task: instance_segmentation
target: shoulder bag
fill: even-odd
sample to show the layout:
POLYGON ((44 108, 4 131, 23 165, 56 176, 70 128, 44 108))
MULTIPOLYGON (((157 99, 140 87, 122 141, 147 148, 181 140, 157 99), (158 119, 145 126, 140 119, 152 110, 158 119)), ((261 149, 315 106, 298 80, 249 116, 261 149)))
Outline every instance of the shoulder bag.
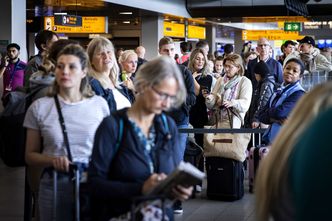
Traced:
MULTIPOLYGON (((246 157, 246 150, 252 134, 244 133, 204 133, 204 155, 207 157, 221 157, 228 158, 236 160, 243 162, 246 157)), ((230 128, 232 128, 232 116, 240 118, 243 126, 243 120, 241 116, 230 108, 226 109, 230 124, 230 128)), ((216 124, 212 126, 205 126, 205 128, 212 129, 223 128, 223 125, 226 129, 225 125, 216 118, 216 124)))

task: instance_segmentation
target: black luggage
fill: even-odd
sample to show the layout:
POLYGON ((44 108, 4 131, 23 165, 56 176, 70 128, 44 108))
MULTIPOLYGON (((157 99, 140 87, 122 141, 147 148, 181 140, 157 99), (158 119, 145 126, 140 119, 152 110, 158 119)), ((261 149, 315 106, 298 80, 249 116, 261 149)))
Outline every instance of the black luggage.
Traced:
MULTIPOLYGON (((70 172, 68 175, 72 176, 73 186, 73 190, 74 212, 74 216, 73 216, 75 221, 86 221, 91 220, 90 208, 90 204, 89 200, 87 183, 86 182, 82 183, 82 167, 81 165, 73 164, 75 165, 70 165, 70 172)), ((55 221, 59 219, 57 216, 58 195, 58 178, 57 180, 58 175, 57 171, 53 169, 53 219, 51 219, 55 221)))
POLYGON ((243 162, 238 161, 231 159, 219 157, 207 157, 206 160, 207 182, 207 197, 211 199, 215 199, 228 201, 232 201, 237 200, 242 198, 244 194, 244 173, 243 162))

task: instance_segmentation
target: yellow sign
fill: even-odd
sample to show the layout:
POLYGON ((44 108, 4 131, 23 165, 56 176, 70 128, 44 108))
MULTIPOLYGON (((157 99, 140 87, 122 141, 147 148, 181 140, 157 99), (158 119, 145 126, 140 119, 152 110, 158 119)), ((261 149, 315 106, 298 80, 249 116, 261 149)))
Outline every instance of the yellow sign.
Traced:
POLYGON ((299 35, 299 32, 286 32, 282 30, 264 30, 266 31, 258 30, 243 30, 242 33, 242 40, 258 40, 258 39, 263 37, 268 39, 269 40, 298 40, 303 38, 304 36, 299 35))
POLYGON ((53 31, 57 33, 107 33, 108 26, 107 17, 103 16, 92 17, 88 16, 82 17, 82 27, 74 27, 55 25, 54 23, 54 19, 53 15, 48 17, 44 17, 44 29, 53 31))
POLYGON ((188 25, 188 38, 200 39, 204 39, 206 38, 206 34, 205 27, 196 26, 188 25))
POLYGON ((173 23, 169 22, 164 22, 164 36, 175 37, 184 38, 185 36, 185 28, 184 24, 173 23))
POLYGON ((245 23, 258 23, 275 22, 304 22, 309 21, 308 19, 302 16, 278 16, 272 17, 273 16, 269 17, 244 17, 242 21, 245 23))

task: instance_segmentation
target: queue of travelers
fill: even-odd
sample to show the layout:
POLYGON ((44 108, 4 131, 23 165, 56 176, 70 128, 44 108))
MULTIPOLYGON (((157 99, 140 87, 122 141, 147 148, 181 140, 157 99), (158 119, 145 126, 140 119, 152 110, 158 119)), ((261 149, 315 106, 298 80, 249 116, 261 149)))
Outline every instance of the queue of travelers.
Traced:
MULTIPOLYGON (((300 40, 300 52, 295 51, 294 41, 286 41, 283 46, 284 55, 279 62, 271 57, 271 45, 266 38, 258 39, 256 53, 246 47, 243 56, 233 53, 233 45, 227 45, 225 54, 212 59, 214 69, 209 69, 209 44, 205 41, 199 41, 194 50, 190 50, 191 46, 188 42, 182 43, 183 55, 175 62, 175 44, 172 38, 164 37, 160 39, 158 47, 159 57, 148 61, 144 59, 145 49, 142 45, 133 50, 117 50, 109 39, 102 37, 92 39, 85 50, 77 42, 70 40, 59 40, 57 35, 49 31, 39 32, 35 42, 39 50, 38 55, 32 58, 27 65, 19 59, 20 47, 14 43, 7 46, 7 56, 1 61, 0 74, 5 85, 2 98, 4 106, 6 94, 18 87, 34 88, 44 84, 43 91, 35 98, 35 102, 29 107, 23 124, 27 129, 26 152, 26 160, 28 168, 38 167, 39 171, 32 169, 30 182, 39 211, 39 220, 50 220, 52 216, 52 169, 59 171, 59 203, 57 216, 64 220, 72 220, 71 179, 68 166, 74 162, 88 165, 89 183, 92 187, 91 198, 93 220, 107 220, 120 216, 130 210, 131 198, 144 195, 166 178, 184 158, 188 135, 177 130, 191 125, 195 128, 202 128, 209 123, 209 110, 217 113, 220 128, 241 128, 245 125, 251 128, 267 128, 263 136, 263 144, 272 145, 271 162, 276 153, 282 149, 283 139, 291 130, 287 128, 296 118, 292 111, 300 112, 298 105, 305 105, 302 97, 305 93, 300 80, 305 71, 311 72, 317 70, 332 71, 332 64, 316 51, 314 39, 308 36, 300 40), (68 159, 54 99, 58 99, 67 129, 73 156, 72 163, 68 159), (125 128, 122 140, 118 145, 119 121, 123 121, 125 128), (237 113, 229 116, 228 109, 237 113), (25 76, 30 80, 25 83, 25 76)), ((279 202, 276 210, 270 201, 277 195, 267 197, 258 191, 258 197, 267 202, 266 206, 258 210, 259 218, 263 220, 272 215, 277 220, 292 220, 300 196, 295 193, 288 198, 289 202, 279 202), (288 218, 283 219, 282 210, 285 204, 291 203, 288 218)), ((167 208, 166 215, 173 221, 173 213, 183 213, 182 201, 188 199, 193 191, 192 187, 177 186, 173 190, 175 199, 173 207, 167 208)), ((282 184, 279 190, 284 195, 290 192, 295 182, 280 172, 297 171, 294 165, 289 169, 283 165, 275 181, 279 185, 280 179, 287 180, 288 184, 282 184)), ((286 152, 284 162, 291 160, 290 155, 300 151, 296 140, 306 128, 302 127, 288 145, 293 145, 295 150, 286 152)), ((262 177, 256 182, 267 184, 272 168, 265 162, 267 170, 261 169, 262 177)), ((195 142, 204 149, 203 134, 195 134, 195 142)), ((267 188, 262 188, 261 192, 278 194, 267 188)), ((311 121, 317 114, 313 112, 311 121)))

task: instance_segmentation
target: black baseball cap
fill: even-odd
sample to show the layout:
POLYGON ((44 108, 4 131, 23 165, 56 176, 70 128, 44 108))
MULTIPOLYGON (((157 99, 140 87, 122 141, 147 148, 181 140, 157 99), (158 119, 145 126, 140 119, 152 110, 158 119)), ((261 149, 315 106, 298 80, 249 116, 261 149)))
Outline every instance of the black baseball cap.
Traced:
POLYGON ((314 46, 315 46, 315 41, 312 37, 308 36, 306 36, 302 39, 297 41, 301 44, 304 43, 310 44, 314 46))

